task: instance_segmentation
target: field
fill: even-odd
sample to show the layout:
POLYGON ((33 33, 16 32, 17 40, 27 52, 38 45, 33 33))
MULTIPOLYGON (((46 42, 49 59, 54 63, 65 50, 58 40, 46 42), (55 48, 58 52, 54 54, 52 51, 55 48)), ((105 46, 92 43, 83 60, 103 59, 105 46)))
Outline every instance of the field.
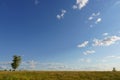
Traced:
POLYGON ((6 71, 0 71, 0 80, 120 80, 120 72, 86 72, 70 71, 21 71, 17 72, 17 71, 12 72, 6 71))

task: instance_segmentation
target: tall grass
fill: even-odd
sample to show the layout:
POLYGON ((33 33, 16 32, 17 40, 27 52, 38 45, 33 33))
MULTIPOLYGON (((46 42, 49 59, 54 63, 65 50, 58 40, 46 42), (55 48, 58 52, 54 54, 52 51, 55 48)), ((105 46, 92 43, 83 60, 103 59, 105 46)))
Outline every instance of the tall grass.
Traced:
POLYGON ((1 71, 0 74, 0 80, 120 80, 120 72, 85 72, 69 71, 45 71, 47 72, 43 71, 22 71, 16 72, 18 71, 13 72, 1 71))

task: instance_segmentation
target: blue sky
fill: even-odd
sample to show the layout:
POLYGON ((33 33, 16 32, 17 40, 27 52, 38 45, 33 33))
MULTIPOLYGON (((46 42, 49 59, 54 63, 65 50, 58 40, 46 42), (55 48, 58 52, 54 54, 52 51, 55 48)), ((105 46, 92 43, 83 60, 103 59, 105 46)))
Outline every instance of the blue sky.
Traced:
POLYGON ((110 70, 114 67, 116 67, 119 71, 120 69, 120 33, 120 0, 64 0, 57 0, 59 1, 53 0, 0 0, 0 69, 10 69, 10 64, 13 55, 20 55, 22 58, 22 63, 19 69, 23 69, 44 70, 110 70))

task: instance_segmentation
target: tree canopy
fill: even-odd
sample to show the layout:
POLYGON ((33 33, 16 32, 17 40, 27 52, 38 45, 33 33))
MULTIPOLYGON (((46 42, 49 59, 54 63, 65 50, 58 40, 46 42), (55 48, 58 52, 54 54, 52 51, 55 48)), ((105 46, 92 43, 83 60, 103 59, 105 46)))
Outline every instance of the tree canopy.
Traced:
POLYGON ((11 67, 15 70, 18 68, 21 62, 21 56, 14 55, 13 58, 12 62, 13 61, 11 64, 11 67))

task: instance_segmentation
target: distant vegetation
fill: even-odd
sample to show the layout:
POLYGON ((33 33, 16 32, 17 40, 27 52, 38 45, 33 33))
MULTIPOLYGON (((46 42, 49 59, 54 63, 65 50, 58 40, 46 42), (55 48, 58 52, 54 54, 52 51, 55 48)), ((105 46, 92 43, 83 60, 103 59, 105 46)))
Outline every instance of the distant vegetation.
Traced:
POLYGON ((83 71, 84 72, 80 71, 25 71, 15 70, 20 66, 21 62, 21 56, 15 56, 17 55, 13 56, 13 60, 12 61, 11 66, 13 69, 12 71, 11 69, 9 70, 0 71, 0 80, 120 80, 120 73, 118 70, 117 72, 115 68, 112 69, 114 70, 106 72, 96 71, 97 72, 93 71, 85 71, 87 72, 83 71))
POLYGON ((55 72, 51 71, 47 72, 37 71, 32 72, 26 71, 22 71, 16 72, 18 71, 13 72, 5 71, 6 72, 2 71, 0 73, 0 80, 120 80, 120 72, 80 72, 70 71, 66 72, 68 71, 64 72, 66 71, 61 72, 63 71, 59 72, 61 71, 57 72, 57 71, 55 72))

